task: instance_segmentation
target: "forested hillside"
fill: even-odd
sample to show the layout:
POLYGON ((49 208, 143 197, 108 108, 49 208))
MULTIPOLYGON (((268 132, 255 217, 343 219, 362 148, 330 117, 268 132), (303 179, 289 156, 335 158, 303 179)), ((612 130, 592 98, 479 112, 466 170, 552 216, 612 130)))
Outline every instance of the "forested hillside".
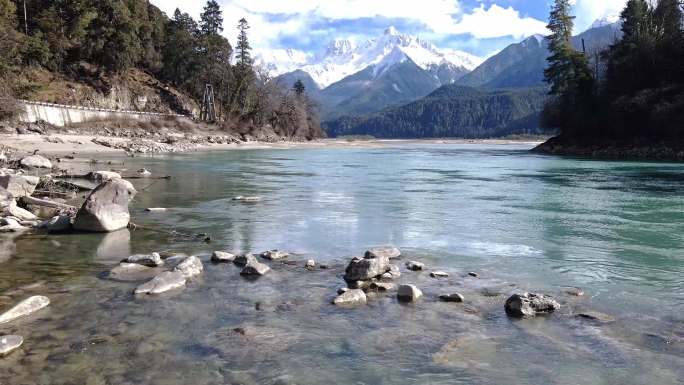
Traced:
POLYGON ((448 85, 440 88, 425 98, 400 107, 387 109, 381 112, 360 117, 346 117, 325 123, 328 134, 332 136, 353 135, 369 135, 385 138, 432 138, 439 137, 484 138, 504 136, 511 134, 532 133, 539 133, 539 115, 546 99, 546 88, 486 91, 454 85, 448 85))
MULTIPOLYGON (((0 75, 2 79, 2 108, 0 119, 10 117, 13 112, 11 97, 35 99, 47 94, 70 93, 63 90, 53 90, 55 84, 65 83, 69 89, 89 88, 105 98, 128 80, 137 85, 159 82, 160 100, 169 94, 164 90, 176 89, 198 102, 202 100, 206 84, 211 84, 215 91, 217 122, 259 126, 270 124, 280 135, 315 137, 322 133, 312 104, 303 92, 280 88, 253 64, 248 37, 249 25, 246 20, 235 21, 238 44, 234 49, 223 35, 224 16, 218 3, 213 0, 208 1, 199 21, 177 10, 170 18, 146 0, 25 0, 26 19, 24 15, 24 1, 0 0, 0 75), (232 54, 237 59, 231 64, 232 54)), ((187 106, 179 106, 178 112, 187 113, 187 106)))

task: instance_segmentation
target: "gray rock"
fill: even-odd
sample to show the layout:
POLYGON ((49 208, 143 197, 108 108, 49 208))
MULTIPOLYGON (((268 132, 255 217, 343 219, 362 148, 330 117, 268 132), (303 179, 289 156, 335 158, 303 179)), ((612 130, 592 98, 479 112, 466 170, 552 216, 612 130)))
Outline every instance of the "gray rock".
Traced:
POLYGON ((367 299, 366 295, 363 290, 357 289, 350 289, 345 292, 341 294, 333 300, 333 304, 340 306, 348 306, 363 305, 367 303, 367 299))
POLYGON ((375 281, 373 280, 361 280, 357 281, 347 281, 348 287, 351 289, 361 289, 365 290, 370 288, 371 283, 375 281))
POLYGON ((424 269, 425 268, 425 264, 420 262, 414 261, 409 261, 405 263, 407 269, 413 271, 420 271, 424 269))
POLYGON ((0 175, 0 186, 16 197, 32 196, 41 178, 35 176, 15 175, 8 174, 6 175, 0 175))
POLYGON ((464 296, 458 293, 452 293, 454 294, 440 295, 439 299, 445 302, 453 302, 460 303, 464 302, 464 296))
POLYGON ((158 275, 148 282, 135 289, 134 294, 159 294, 184 287, 187 281, 183 273, 176 271, 167 271, 158 275))
POLYGON ((130 221, 130 215, 128 207, 129 203, 136 193, 135 189, 130 182, 120 179, 112 179, 101 184, 94 189, 78 212, 74 221, 74 228, 78 230, 93 232, 110 232, 122 229, 126 227, 130 221))
POLYGON ((49 233, 57 233, 70 231, 72 227, 71 218, 66 215, 60 215, 54 217, 48 221, 45 226, 49 233))
POLYGON ((149 267, 156 267, 160 266, 164 264, 164 262, 159 254, 155 252, 151 254, 141 254, 131 255, 122 262, 141 265, 149 267))
POLYGON ((7 335, 5 336, 0 336, 0 357, 6 356, 23 345, 24 340, 23 337, 16 335, 7 335))
POLYGON ((9 208, 9 206, 15 202, 14 200, 14 196, 4 188, 0 188, 0 212, 4 212, 5 210, 9 208))
POLYGON ((156 269, 143 265, 132 263, 122 262, 111 270, 110 270, 109 274, 109 278, 116 280, 123 281, 139 281, 145 279, 149 279, 154 276, 156 269))
POLYGON ((396 285, 394 283, 384 282, 372 282, 370 285, 370 290, 373 290, 381 292, 391 291, 396 289, 396 285))
POLYGON ((211 258, 211 261, 217 263, 228 263, 233 262, 236 260, 236 256, 233 254, 226 252, 218 251, 214 251, 211 258))
POLYGON ((116 172, 110 171, 94 171, 89 174, 90 179, 91 179, 102 182, 107 181, 113 179, 120 179, 122 178, 120 174, 116 172))
POLYGON ((32 296, 22 301, 4 313, 0 315, 0 324, 6 323, 31 314, 46 307, 50 304, 50 300, 44 296, 32 296))
POLYGON ((478 276, 479 278, 479 274, 475 272, 470 272, 469 271, 468 276, 477 278, 478 276))
POLYGON ((610 323, 615 322, 615 318, 613 316, 603 313, 595 311, 586 311, 578 314, 577 313, 577 317, 601 323, 610 323))
POLYGON ((394 265, 389 265, 389 268, 387 272, 381 275, 381 278, 387 280, 395 280, 401 277, 401 273, 398 266, 394 265))
POLYGON ((449 277, 449 274, 445 272, 441 271, 430 272, 430 276, 434 278, 444 278, 449 277))
POLYGON ((268 250, 270 251, 266 251, 261 254, 261 257, 271 260, 280 260, 288 257, 289 253, 283 251, 275 250, 268 250))
POLYGON ((400 301, 405 302, 414 302, 424 295, 421 290, 414 285, 400 285, 397 296, 400 301))
POLYGON ((49 169, 53 167, 52 163, 46 158, 42 156, 38 155, 32 155, 21 159, 20 164, 25 167, 30 168, 47 168, 49 169))
POLYGON ((565 293, 572 296, 578 296, 576 297, 584 296, 585 294, 584 290, 580 288, 575 287, 565 288, 565 293))
POLYGON ((262 276, 269 272, 271 269, 267 264, 261 263, 255 259, 248 262, 243 269, 240 274, 244 276, 262 276))
POLYGON ((174 268, 174 272, 178 272, 182 274, 185 278, 189 279, 195 277, 199 275, 203 272, 203 265, 201 261, 198 257, 194 256, 190 256, 184 260, 174 268))
POLYGON ((7 211, 11 216, 15 217, 21 221, 32 221, 37 219, 36 215, 24 209, 17 206, 16 202, 12 202, 7 209, 7 211))
POLYGON ((346 269, 345 279, 348 281, 368 280, 372 278, 378 277, 385 273, 389 270, 389 259, 385 256, 379 256, 371 258, 366 258, 354 257, 346 269))
POLYGON ((521 294, 515 294, 508 298, 505 304, 505 310, 508 315, 512 317, 521 318, 533 317, 537 315, 549 314, 560 308, 560 304, 551 297, 546 295, 533 293, 525 293, 521 294))
POLYGON ((338 295, 340 295, 352 289, 345 287, 342 288, 338 289, 337 291, 338 295))
POLYGON ((389 259, 395 259, 401 257, 401 252, 398 248, 390 246, 385 246, 383 247, 378 247, 369 249, 365 253, 365 258, 372 258, 383 257, 389 259))
POLYGON ((254 262, 258 262, 255 256, 251 254, 247 253, 246 254, 242 254, 237 256, 235 259, 234 263, 241 266, 244 266, 253 261, 254 262))
POLYGON ((308 269, 314 269, 316 265, 315 260, 311 259, 307 260, 304 267, 308 269))

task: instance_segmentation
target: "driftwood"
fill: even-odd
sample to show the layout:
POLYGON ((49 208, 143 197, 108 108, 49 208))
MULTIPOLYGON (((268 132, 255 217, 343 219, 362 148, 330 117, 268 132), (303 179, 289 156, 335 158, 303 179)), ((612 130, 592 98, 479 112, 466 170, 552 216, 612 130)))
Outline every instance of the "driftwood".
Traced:
POLYGON ((21 198, 24 203, 39 206, 51 208, 70 210, 76 211, 77 209, 76 207, 62 203, 45 200, 26 196, 21 198))

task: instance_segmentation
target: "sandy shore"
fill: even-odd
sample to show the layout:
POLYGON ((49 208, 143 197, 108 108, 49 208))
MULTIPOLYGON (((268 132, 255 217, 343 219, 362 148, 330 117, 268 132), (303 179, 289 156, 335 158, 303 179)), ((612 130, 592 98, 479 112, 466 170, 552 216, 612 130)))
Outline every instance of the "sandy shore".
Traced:
MULTIPOLYGON (((237 144, 206 144, 200 145, 193 151, 231 150, 316 148, 387 147, 411 144, 491 144, 495 145, 518 144, 529 144, 531 148, 542 142, 536 141, 495 139, 477 140, 443 139, 415 140, 356 140, 334 139, 325 139, 307 142, 279 142, 275 143, 259 142, 249 142, 237 144)), ((90 135, 72 135, 64 134, 42 135, 36 134, 20 135, 0 135, 0 144, 4 145, 16 150, 20 153, 32 153, 37 150, 42 154, 56 156, 94 154, 125 154, 124 150, 104 146, 93 142, 94 136, 90 135)), ((130 138, 106 137, 101 137, 113 143, 120 142, 127 142, 130 138)))

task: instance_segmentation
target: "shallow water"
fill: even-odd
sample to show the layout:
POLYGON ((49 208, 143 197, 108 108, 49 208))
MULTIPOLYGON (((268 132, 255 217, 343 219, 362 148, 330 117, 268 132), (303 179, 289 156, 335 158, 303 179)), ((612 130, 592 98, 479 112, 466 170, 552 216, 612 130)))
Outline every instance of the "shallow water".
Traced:
POLYGON ((134 181, 140 192, 133 205, 133 221, 143 226, 212 235, 210 244, 150 231, 120 232, 107 235, 28 235, 0 241, 0 309, 31 294, 48 294, 53 305, 28 319, 0 326, 0 334, 17 333, 26 337, 25 347, 0 361, 0 384, 295 384, 349 383, 366 384, 678 384, 684 374, 684 164, 587 161, 538 156, 519 145, 405 145, 382 148, 360 148, 228 151, 125 159, 126 167, 172 175, 172 180, 134 181), (349 258, 374 245, 399 245, 405 258, 426 262, 427 273, 402 272, 401 282, 416 283, 426 296, 414 305, 400 305, 392 295, 373 295, 367 307, 340 310, 330 304, 349 258), (153 298, 136 298, 130 293, 139 282, 114 282, 103 274, 128 254, 164 250, 200 255, 206 263, 203 276, 182 291, 153 298), (259 251, 275 248, 294 252, 297 265, 274 263, 272 273, 254 282, 241 279, 238 267, 208 263, 208 255, 212 250, 259 251), (564 305, 560 312, 544 319, 512 321, 502 311, 506 295, 523 289, 554 294, 564 305), (576 312, 596 310, 614 316, 618 321, 606 325, 576 318, 576 312), (466 304, 439 303, 438 295, 457 291, 465 295, 466 304), (306 271, 301 267, 308 257, 332 265, 330 270, 306 271), (452 276, 442 281, 428 277, 429 269, 447 270, 452 276), (582 298, 564 294, 566 287, 581 287, 588 293, 582 298), (261 196, 259 203, 238 202, 232 197, 261 196), (169 207, 166 213, 145 213, 145 207, 169 207), (465 277, 468 271, 478 271, 480 278, 465 277))

